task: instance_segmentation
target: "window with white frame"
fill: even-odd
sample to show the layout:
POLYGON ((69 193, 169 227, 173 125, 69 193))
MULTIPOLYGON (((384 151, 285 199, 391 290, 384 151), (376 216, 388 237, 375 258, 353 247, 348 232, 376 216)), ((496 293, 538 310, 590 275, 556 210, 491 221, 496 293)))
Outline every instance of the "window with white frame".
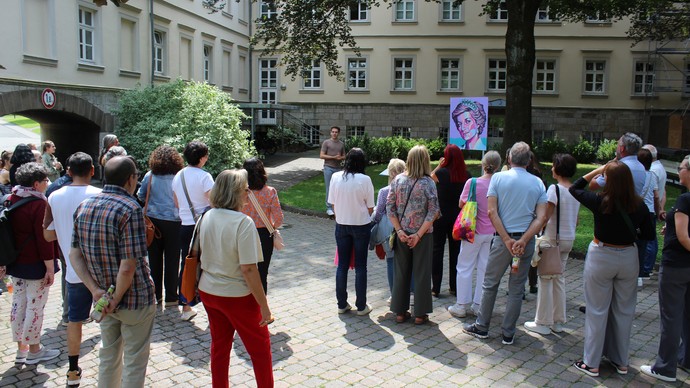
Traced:
POLYGON ((549 6, 543 6, 538 9, 535 21, 539 23, 539 22, 544 23, 553 22, 558 20, 558 18, 551 15, 550 11, 549 6))
POLYGON ((401 137, 406 139, 410 139, 411 135, 411 128, 409 127, 392 127, 392 136, 397 137, 401 137))
POLYGON ((261 0, 260 3, 260 13, 259 15, 261 20, 267 20, 273 18, 277 13, 275 1, 271 0, 261 0))
POLYGON ((415 20, 415 0, 400 0, 395 3, 395 21, 402 21, 407 22, 415 20))
POLYGON ((605 94, 607 89, 606 81, 607 75, 607 60, 585 60, 585 68, 584 91, 587 94, 605 94))
POLYGON ((355 137, 363 137, 365 134, 365 127, 363 126, 348 126, 347 129, 347 136, 348 138, 355 137))
POLYGON ((440 91, 456 91, 461 90, 461 58, 441 58, 440 63, 440 91))
POLYGON ((85 62, 95 63, 96 59, 95 58, 96 20, 95 19, 96 13, 92 10, 80 7, 78 10, 79 34, 79 60, 85 62))
POLYGON ((317 60, 313 60, 309 69, 303 72, 303 89, 322 89, 322 71, 321 62, 317 60))
POLYGON ((643 61, 635 61, 634 65, 633 88, 633 95, 646 95, 653 94, 654 82, 654 63, 643 61))
POLYGON ((209 83, 211 82, 212 72, 212 56, 213 50, 212 46, 204 45, 203 48, 203 80, 209 83))
POLYGON ((489 91, 501 92, 506 90, 507 70, 507 61, 504 59, 488 59, 488 83, 487 87, 489 91))
POLYGON ((554 93, 557 91, 556 86, 556 59, 537 59, 535 65, 534 88, 534 92, 539 93, 554 93))
POLYGON ((443 0, 441 3, 441 21, 462 21, 461 4, 455 4, 455 0, 443 0))
POLYGON ((489 19, 491 21, 507 21, 508 19, 508 11, 507 7, 506 0, 501 0, 496 9, 490 14, 489 19))
POLYGON ((369 21, 369 6, 366 0, 356 0, 351 3, 349 7, 349 21, 362 22, 369 21))
POLYGON ((414 90, 414 58, 394 58, 394 90, 414 90))
POLYGON ((368 86, 367 80, 368 70, 368 62, 367 58, 363 57, 359 57, 357 58, 348 58, 348 64, 347 68, 348 73, 347 80, 348 90, 366 90, 368 86))
POLYGON ((154 64, 154 73, 158 75, 165 74, 166 69, 165 66, 165 35, 163 32, 155 30, 154 33, 154 56, 153 60, 154 64))
POLYGON ((596 11, 589 15, 588 15, 586 19, 586 23, 608 23, 611 21, 610 20, 606 14, 602 11, 596 11))
POLYGON ((439 139, 441 139, 442 140, 444 144, 448 144, 449 136, 449 127, 439 127, 439 139))

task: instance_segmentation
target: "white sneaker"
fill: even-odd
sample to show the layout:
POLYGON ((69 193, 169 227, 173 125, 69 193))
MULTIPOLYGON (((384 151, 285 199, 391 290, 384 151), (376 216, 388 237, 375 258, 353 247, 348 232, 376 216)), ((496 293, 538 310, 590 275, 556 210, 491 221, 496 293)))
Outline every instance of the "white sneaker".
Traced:
POLYGON ((670 377, 662 375, 654 371, 650 365, 643 365, 639 368, 642 373, 660 380, 668 382, 675 382, 677 378, 673 377, 670 377))
POLYGON ((547 326, 536 324, 536 322, 530 321, 524 323, 524 328, 529 331, 544 335, 552 334, 551 333, 551 329, 547 326))
POLYGON ((390 305, 392 300, 392 296, 388 296, 390 297, 387 299, 387 303, 389 307, 390 305))
POLYGON ((28 350, 24 350, 24 351, 21 350, 17 350, 15 361, 15 364, 22 364, 26 363, 27 356, 28 354, 28 350))
POLYGON ((350 304, 349 303, 343 308, 338 308, 338 314, 344 314, 351 310, 352 308, 350 304))
POLYGON ((183 311, 180 317, 182 321, 189 321, 197 315, 199 313, 196 311, 197 310, 193 308, 187 311, 183 311))
POLYGON ((363 316, 368 314, 372 311, 372 307, 368 304, 366 304, 364 309, 362 310, 357 310, 357 315, 359 316, 363 316))
POLYGON ((643 287, 643 279, 640 277, 638 277, 637 283, 637 287, 639 288, 643 287))
POLYGON ((551 326, 551 330, 556 333, 559 333, 564 332, 565 329, 562 323, 553 323, 555 324, 551 326))
POLYGON ((42 347, 40 351, 36 353, 29 352, 26 358, 26 364, 31 365, 39 363, 40 361, 44 361, 52 359, 60 355, 60 351, 55 349, 50 349, 42 347))
POLYGON ((411 294, 410 297, 410 306, 414 305, 414 294, 411 294))
POLYGON ((447 308, 448 311, 452 316, 460 318, 464 318, 467 316, 467 312, 466 308, 462 305, 456 303, 456 304, 452 305, 447 308))
POLYGON ((326 212, 328 216, 334 216, 334 214, 333 210, 329 209, 326 212))

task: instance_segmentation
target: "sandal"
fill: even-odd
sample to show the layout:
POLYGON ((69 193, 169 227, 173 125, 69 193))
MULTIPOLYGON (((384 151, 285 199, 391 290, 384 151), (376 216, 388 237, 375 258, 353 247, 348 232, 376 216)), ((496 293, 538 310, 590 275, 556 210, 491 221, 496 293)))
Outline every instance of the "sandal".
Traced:
POLYGON ((411 316, 410 312, 404 312, 406 313, 397 314, 396 319, 396 323, 403 323, 407 321, 407 320, 411 318, 411 316))
POLYGON ((627 375, 628 371, 628 368, 624 366, 620 366, 617 364, 609 360, 609 363, 615 368, 617 373, 620 375, 627 375))
POLYGON ((600 372, 592 370, 596 368, 591 367, 586 365, 583 361, 584 360, 579 360, 572 364, 575 368, 592 377, 598 377, 600 372))
POLYGON ((423 315, 425 316, 421 316, 415 317, 414 324, 417 325, 421 325, 429 322, 429 318, 428 315, 423 315))

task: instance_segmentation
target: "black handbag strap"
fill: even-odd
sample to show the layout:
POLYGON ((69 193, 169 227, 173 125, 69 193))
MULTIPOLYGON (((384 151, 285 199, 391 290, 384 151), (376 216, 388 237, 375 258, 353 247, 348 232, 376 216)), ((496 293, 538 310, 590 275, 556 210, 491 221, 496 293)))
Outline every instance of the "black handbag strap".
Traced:
POLYGON ((413 184, 408 194, 408 198, 406 200, 405 207, 404 205, 403 211, 400 218, 400 220, 401 222, 403 217, 404 219, 404 215, 408 204, 414 188, 419 179, 417 179, 413 184))
POLYGON ((555 184, 556 195, 557 199, 556 210, 556 217, 557 221, 556 226, 556 243, 558 246, 559 242, 560 236, 559 237, 560 231, 560 192, 558 184, 555 184))
POLYGON ((622 216, 629 230, 634 238, 635 242, 636 241, 638 240, 636 231, 629 216, 622 208, 622 207, 618 201, 616 201, 616 205, 617 209, 622 216))

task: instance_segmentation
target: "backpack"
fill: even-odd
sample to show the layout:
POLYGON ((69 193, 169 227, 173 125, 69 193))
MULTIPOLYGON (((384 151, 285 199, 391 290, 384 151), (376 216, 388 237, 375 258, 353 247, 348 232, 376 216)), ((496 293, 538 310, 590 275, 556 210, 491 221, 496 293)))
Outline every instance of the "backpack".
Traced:
POLYGON ((16 260, 19 254, 30 240, 34 238, 33 236, 28 237, 19 247, 16 247, 14 236, 14 233, 11 222, 11 217, 14 210, 29 202, 41 199, 33 196, 24 198, 12 205, 9 202, 9 195, 7 195, 2 197, 2 202, 0 205, 0 266, 5 266, 13 264, 16 260))

